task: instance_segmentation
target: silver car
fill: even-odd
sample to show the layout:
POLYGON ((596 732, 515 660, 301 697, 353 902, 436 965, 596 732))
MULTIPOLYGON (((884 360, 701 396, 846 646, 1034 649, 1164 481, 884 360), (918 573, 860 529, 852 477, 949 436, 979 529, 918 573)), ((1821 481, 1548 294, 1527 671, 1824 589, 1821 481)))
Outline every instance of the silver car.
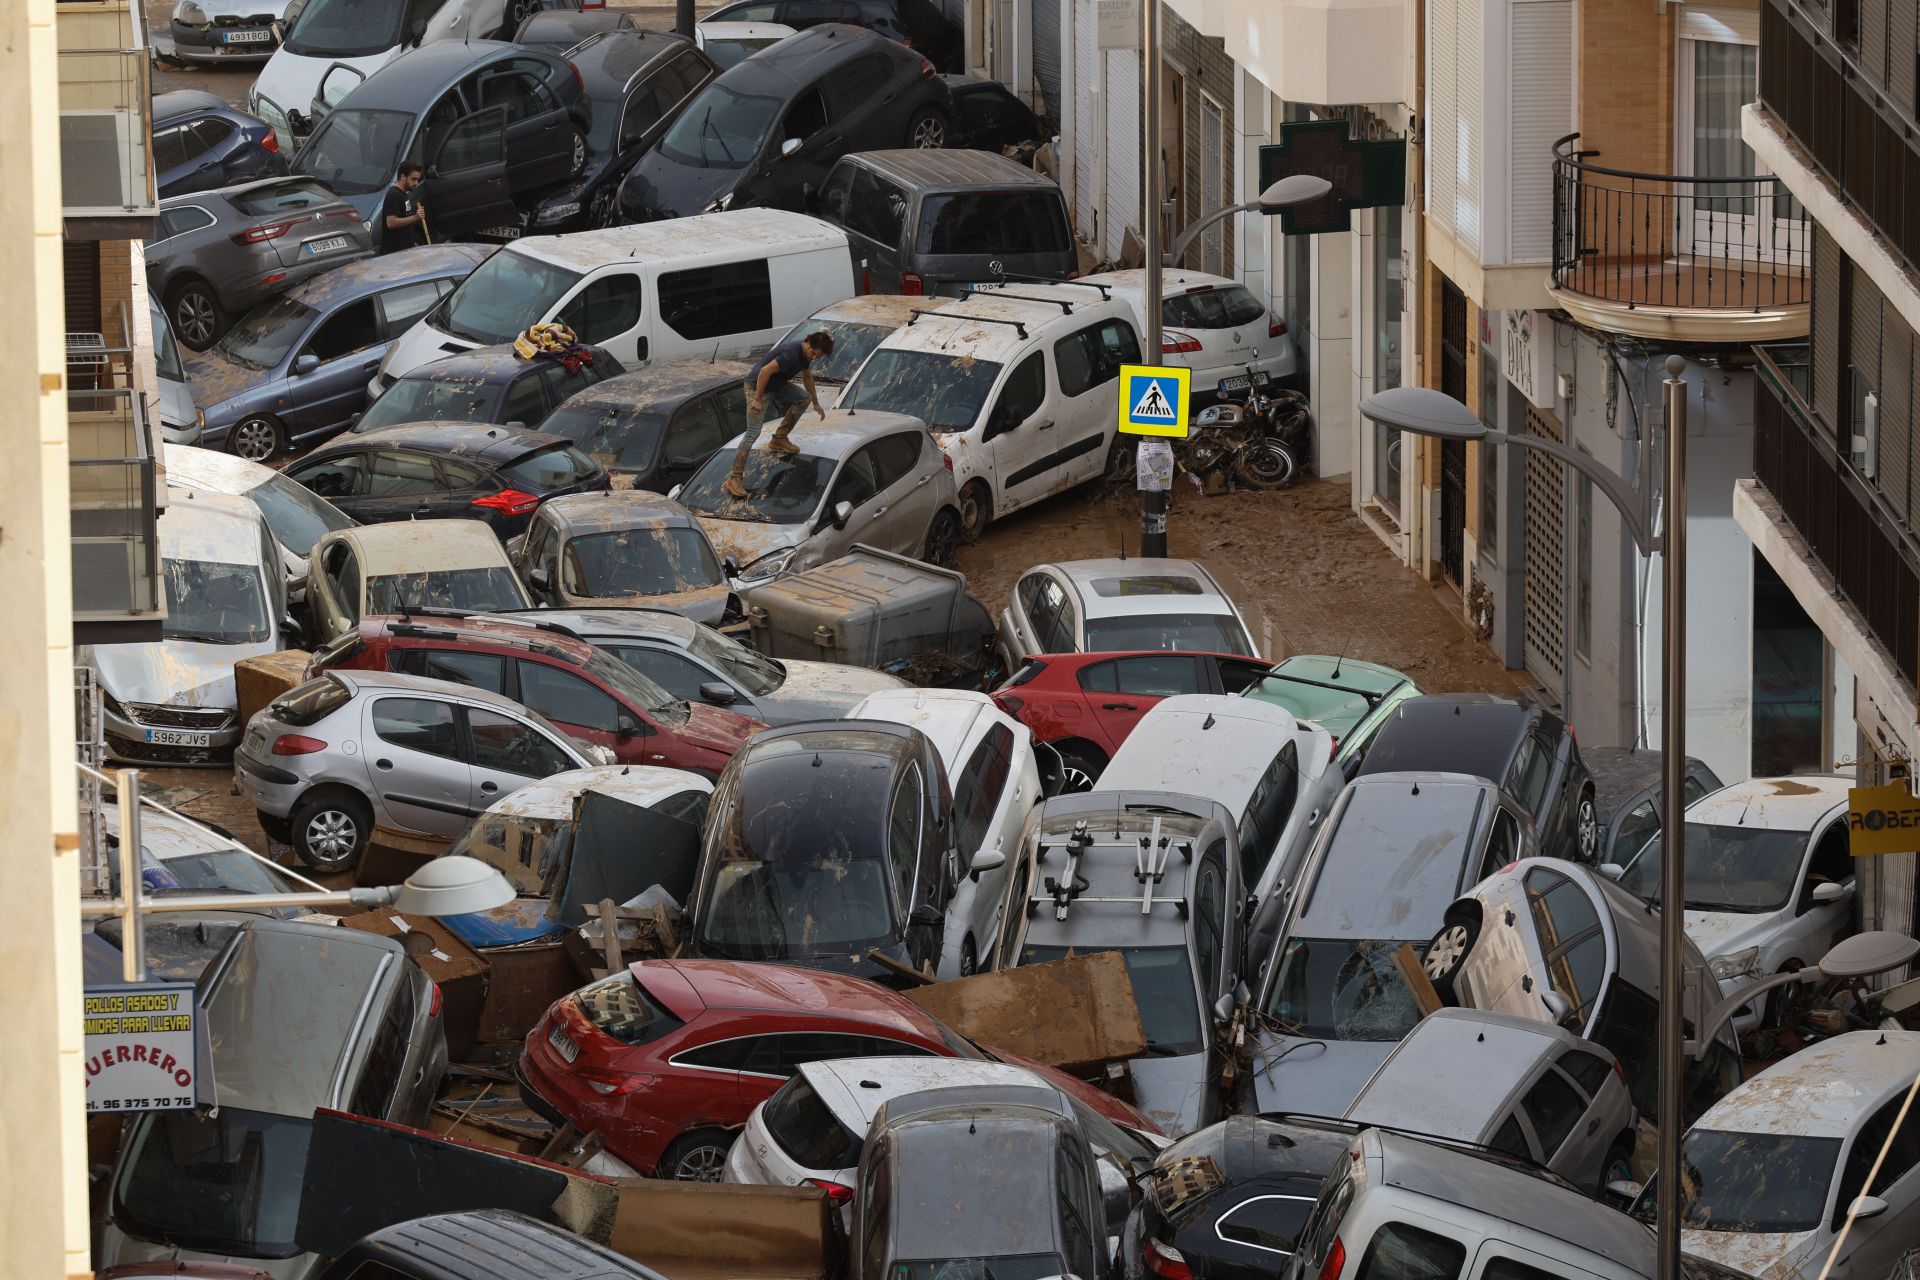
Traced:
POLYGON ((216 450, 170 444, 165 454, 169 484, 243 498, 258 508, 267 521, 280 548, 290 604, 304 603, 309 554, 317 540, 331 531, 353 527, 355 522, 333 505, 272 468, 216 450))
POLYGON ((749 586, 838 558, 858 543, 921 558, 936 565, 950 565, 960 540, 960 521, 950 461, 919 419, 889 412, 835 410, 819 418, 808 411, 793 431, 792 441, 801 452, 787 457, 767 450, 768 427, 749 457, 743 479, 749 497, 734 499, 722 488, 732 466, 739 436, 706 461, 690 481, 670 494, 696 515, 715 548, 738 567, 736 583, 749 586))
POLYGON ((544 718, 509 698, 470 686, 395 673, 332 671, 281 696, 253 717, 235 757, 235 786, 256 807, 263 830, 315 869, 338 872, 355 866, 375 826, 450 840, 497 799, 539 779, 568 770, 613 763, 610 753, 572 740, 544 718))
POLYGON ((1179 650, 1253 657, 1259 652, 1243 616, 1212 572, 1200 562, 1180 559, 1106 558, 1035 565, 1018 579, 999 624, 999 643, 1010 671, 1034 654, 1161 650, 1179 650))

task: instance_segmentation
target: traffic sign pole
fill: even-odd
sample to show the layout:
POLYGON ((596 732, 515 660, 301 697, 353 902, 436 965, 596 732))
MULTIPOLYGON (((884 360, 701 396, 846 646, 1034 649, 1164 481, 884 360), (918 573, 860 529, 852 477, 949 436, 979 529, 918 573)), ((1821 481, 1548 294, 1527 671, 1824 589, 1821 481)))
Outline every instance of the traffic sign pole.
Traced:
MULTIPOLYGON (((1160 161, 1162 74, 1159 51, 1161 0, 1142 0, 1145 115, 1146 162, 1144 237, 1144 359, 1156 362, 1162 358, 1162 299, 1164 171, 1160 161)), ((1147 467, 1136 467, 1136 481, 1141 503, 1141 556, 1165 558, 1168 553, 1167 518, 1167 490, 1146 486, 1147 467)), ((1123 414, 1132 401, 1122 399, 1123 414)))

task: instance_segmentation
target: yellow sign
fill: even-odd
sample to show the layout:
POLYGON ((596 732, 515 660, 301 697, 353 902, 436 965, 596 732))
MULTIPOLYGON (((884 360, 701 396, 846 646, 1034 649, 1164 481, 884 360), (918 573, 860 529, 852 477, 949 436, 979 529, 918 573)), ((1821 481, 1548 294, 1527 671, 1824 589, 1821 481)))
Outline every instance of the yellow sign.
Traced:
POLYGON ((1120 372, 1118 403, 1118 429, 1121 433, 1185 439, 1188 435, 1190 368, 1123 365, 1120 372))
POLYGON ((1905 782, 1894 782, 1886 785, 1850 788, 1848 822, 1850 852, 1856 857, 1861 856, 1920 851, 1920 799, 1911 794, 1905 782))

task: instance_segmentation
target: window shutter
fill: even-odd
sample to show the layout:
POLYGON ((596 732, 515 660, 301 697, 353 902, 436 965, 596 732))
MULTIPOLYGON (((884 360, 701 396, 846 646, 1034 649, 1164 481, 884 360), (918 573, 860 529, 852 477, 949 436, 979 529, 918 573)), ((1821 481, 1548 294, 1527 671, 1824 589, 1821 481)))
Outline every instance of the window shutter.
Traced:
POLYGON ((1139 51, 1111 50, 1106 53, 1108 91, 1105 106, 1105 149, 1108 177, 1104 206, 1106 217, 1101 236, 1108 258, 1118 260, 1126 228, 1132 226, 1138 234, 1142 232, 1141 143, 1143 116, 1139 51))
POLYGON ((1509 242, 1506 262, 1547 262, 1551 256, 1553 197, 1552 144, 1572 129, 1572 11, 1566 0, 1535 0, 1512 5, 1510 24, 1510 97, 1508 170, 1511 184, 1509 242))
MULTIPOLYGON (((1099 116, 1100 55, 1097 47, 1096 9, 1092 0, 1076 0, 1073 7, 1076 107, 1071 141, 1074 161, 1074 205, 1077 226, 1081 235, 1091 237, 1095 234, 1098 211, 1103 207, 1103 194, 1096 189, 1100 166, 1100 142, 1102 126, 1099 116)), ((1095 257, 1100 256, 1097 241, 1094 245, 1095 257)))
POLYGON ((1458 113, 1458 82, 1454 65, 1454 42, 1457 31, 1455 16, 1460 0, 1428 0, 1426 141, 1428 208, 1438 223, 1451 230, 1456 227, 1456 121, 1458 113))

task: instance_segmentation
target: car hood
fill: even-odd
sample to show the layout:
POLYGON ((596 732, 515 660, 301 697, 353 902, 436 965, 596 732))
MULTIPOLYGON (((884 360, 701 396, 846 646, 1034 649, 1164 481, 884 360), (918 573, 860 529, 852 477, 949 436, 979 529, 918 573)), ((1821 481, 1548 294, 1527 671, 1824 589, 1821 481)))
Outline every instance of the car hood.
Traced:
POLYGON ((695 622, 717 627, 724 614, 732 589, 723 581, 714 585, 670 593, 616 597, 566 597, 564 607, 586 609, 632 606, 668 609, 695 622))
POLYGON ((798 545, 807 539, 808 524, 773 524, 700 516, 699 523, 717 552, 724 558, 732 558, 738 567, 745 569, 760 557, 785 548, 798 545))
POLYGON ((782 661, 787 677, 776 691, 756 698, 759 706, 774 723, 784 724, 813 719, 838 719, 868 694, 906 686, 905 682, 884 672, 842 664, 810 661, 782 661))
POLYGON ((1702 912, 1686 911, 1684 923, 1685 932, 1704 956, 1709 959, 1758 945, 1769 939, 1778 929, 1777 913, 1702 912))
POLYGON ((263 380, 277 381, 271 371, 262 371, 228 358, 215 347, 206 351, 189 355, 183 362, 195 400, 206 412, 208 425, 222 425, 229 415, 237 416, 244 411, 242 405, 231 403, 261 387, 263 380))
POLYGON ((239 16, 268 15, 275 19, 283 18, 289 0, 198 0, 200 8, 210 16, 239 16))
POLYGON ((1325 1040, 1264 1032, 1257 1034, 1253 1048, 1256 1112, 1262 1114, 1285 1112, 1325 1116, 1341 1116, 1380 1063, 1392 1052, 1398 1042, 1325 1040))
POLYGON ((637 162, 626 181, 631 187, 622 203, 633 215, 654 219, 702 213, 712 201, 734 188, 750 172, 750 168, 732 169, 712 168, 684 165, 667 157, 656 147, 637 162))
POLYGON ((1128 1067, 1136 1108, 1147 1116, 1168 1136, 1177 1138, 1201 1128, 1208 1120, 1206 1113, 1209 1077, 1208 1054, 1202 1053, 1172 1057, 1142 1057, 1129 1060, 1128 1067))
POLYGON ((1681 1248, 1685 1254, 1719 1263, 1756 1280, 1792 1280, 1797 1276, 1812 1277, 1817 1271, 1816 1232, 1780 1233, 1715 1232, 1688 1230, 1682 1232, 1681 1248))
POLYGON ((740 713, 699 703, 689 703, 689 721, 677 731, 682 741, 728 755, 732 754, 752 735, 767 727, 763 722, 740 713))
POLYGON ((276 647, 271 641, 234 645, 168 640, 161 642, 84 646, 76 654, 77 664, 94 667, 104 690, 121 703, 141 703, 212 709, 237 709, 233 664, 242 659, 274 652, 276 647))

